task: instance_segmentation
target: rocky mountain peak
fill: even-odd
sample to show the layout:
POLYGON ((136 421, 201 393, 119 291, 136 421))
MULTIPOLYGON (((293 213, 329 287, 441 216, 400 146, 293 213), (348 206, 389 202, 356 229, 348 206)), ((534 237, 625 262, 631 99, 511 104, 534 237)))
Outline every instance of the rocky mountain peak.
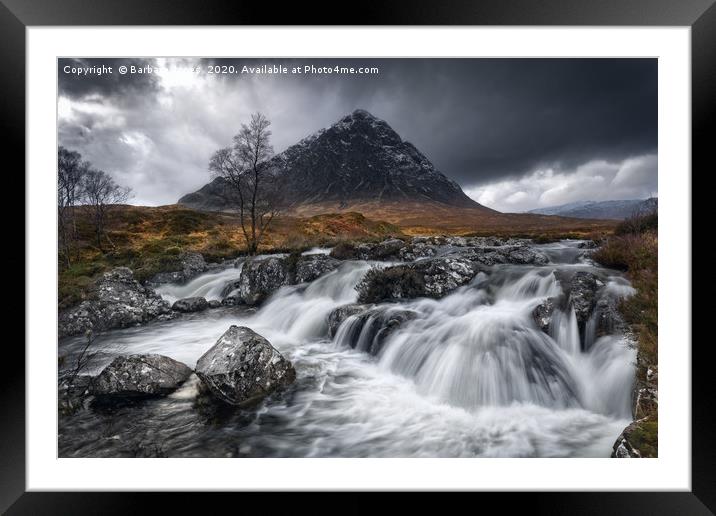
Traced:
MULTIPOLYGON (((336 209, 349 209, 353 203, 368 201, 432 201, 463 207, 481 207, 461 191, 459 185, 445 176, 412 144, 403 140, 387 122, 362 109, 356 109, 332 125, 309 136, 272 158, 269 163, 279 175, 283 176, 287 188, 288 202, 293 206, 322 203, 335 204, 336 209)), ((198 191, 183 197, 178 203, 201 209, 224 209, 219 193, 224 184, 216 180, 198 191)))

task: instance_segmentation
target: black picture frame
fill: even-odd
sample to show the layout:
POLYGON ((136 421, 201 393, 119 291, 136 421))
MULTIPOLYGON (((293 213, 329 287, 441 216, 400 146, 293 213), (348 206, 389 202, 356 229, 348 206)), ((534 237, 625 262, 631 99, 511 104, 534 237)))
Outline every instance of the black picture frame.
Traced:
MULTIPOLYGON (((16 199, 24 189, 25 158, 23 153, 25 134, 25 29, 29 26, 75 25, 513 25, 691 26, 692 45, 692 169, 705 174, 711 162, 711 138, 716 121, 716 7, 713 0, 499 0, 481 1, 457 0, 434 2, 401 0, 369 3, 339 16, 337 3, 318 2, 288 4, 279 8, 272 4, 235 1, 186 0, 179 2, 168 0, 92 0, 0 0, 0 126, 4 135, 0 141, 6 161, 5 191, 11 191, 16 199)), ((712 376, 711 343, 707 341, 692 347, 692 490, 688 492, 626 492, 478 494, 482 497, 498 497, 503 508, 528 503, 530 512, 550 514, 716 514, 716 448, 714 444, 713 415, 716 407, 710 381, 712 376)), ((8 514, 107 514, 143 511, 158 494, 94 493, 25 492, 25 353, 15 339, 4 339, 5 368, 0 378, 0 429, 0 509, 8 514)), ((16 253, 1 257, 5 271, 26 270, 23 235, 15 228, 16 253)), ((207 494, 191 498, 185 493, 172 493, 170 502, 188 511, 194 506, 205 508, 207 494)), ((260 494, 241 493, 220 496, 242 496, 242 503, 261 503, 260 494)), ((349 504, 351 512, 374 509, 372 502, 355 501, 349 504)), ((12 304, 17 312, 26 305, 14 298, 12 304)), ((326 500, 324 511, 340 509, 326 500)), ((668 171, 683 175, 686 181, 691 171, 668 171)), ((412 495, 413 502, 422 503, 423 495, 412 495)), ((14 318, 6 312, 6 329, 14 318)), ((677 343, 687 350, 690 343, 677 343)), ((280 502, 282 498, 271 495, 273 501, 280 502)))

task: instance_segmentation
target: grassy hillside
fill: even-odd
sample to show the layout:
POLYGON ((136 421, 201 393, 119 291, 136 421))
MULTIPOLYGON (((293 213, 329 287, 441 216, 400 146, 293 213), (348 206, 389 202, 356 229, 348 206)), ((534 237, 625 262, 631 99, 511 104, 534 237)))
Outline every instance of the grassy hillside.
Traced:
MULTIPOLYGON (((107 225, 107 241, 104 252, 98 249, 93 240, 93 230, 87 211, 81 207, 76 210, 77 226, 79 237, 77 256, 70 267, 61 267, 59 273, 59 305, 63 307, 80 302, 86 289, 99 274, 113 267, 126 266, 132 268, 139 280, 147 279, 158 272, 170 269, 178 260, 179 255, 185 251, 201 252, 209 262, 240 256, 247 251, 237 217, 233 214, 201 212, 175 205, 156 207, 118 206, 110 212, 107 225)), ((390 235, 403 236, 400 228, 389 223, 371 220, 358 213, 344 213, 337 215, 321 215, 307 218, 283 217, 275 221, 260 248, 261 253, 332 245, 343 239, 363 240, 380 239, 390 235)))
POLYGON ((363 213, 374 219, 383 220, 398 226, 408 235, 442 234, 486 236, 495 236, 499 235, 512 236, 523 235, 527 236, 572 234, 576 237, 581 236, 610 234, 617 225, 618 221, 580 219, 532 214, 516 213, 502 213, 484 208, 463 208, 430 201, 421 202, 409 201, 397 202, 376 201, 372 202, 356 202, 344 208, 335 203, 320 203, 300 206, 293 212, 300 217, 311 216, 348 210, 363 213))
MULTIPOLYGON (((73 305, 82 300, 86 290, 98 275, 112 267, 127 266, 133 269, 137 278, 142 281, 161 271, 170 270, 179 260, 179 256, 186 251, 201 252, 208 261, 218 261, 247 253, 237 214, 199 211, 178 205, 157 207, 117 206, 109 214, 107 224, 107 241, 104 251, 100 251, 93 241, 93 230, 87 210, 81 207, 75 209, 79 236, 77 256, 70 267, 61 267, 59 273, 59 303, 61 307, 73 305)), ((374 240, 392 236, 405 237, 418 234, 486 235, 530 237, 542 242, 561 238, 599 238, 612 231, 615 223, 608 221, 593 221, 536 215, 502 214, 485 210, 474 211, 429 203, 418 206, 405 203, 398 205, 355 205, 364 212, 342 210, 337 213, 314 213, 309 209, 276 218, 258 250, 264 252, 308 249, 315 246, 331 246, 343 240, 374 240)))

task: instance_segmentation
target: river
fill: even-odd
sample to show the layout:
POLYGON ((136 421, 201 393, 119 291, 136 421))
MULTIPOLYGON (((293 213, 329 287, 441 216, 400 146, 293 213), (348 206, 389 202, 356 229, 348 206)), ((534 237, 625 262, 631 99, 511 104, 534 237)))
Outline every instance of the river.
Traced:
MULTIPOLYGON (((581 338, 573 310, 556 313, 549 336, 538 329, 530 313, 545 298, 560 294, 562 286, 555 272, 584 270, 597 273, 605 285, 600 295, 621 297, 634 291, 619 273, 601 268, 586 258, 577 240, 535 246, 551 259, 543 266, 497 265, 440 300, 418 299, 379 306, 380 310, 408 310, 415 314, 384 341, 379 349, 371 348, 369 324, 382 324, 379 316, 358 328, 355 316, 344 321, 333 339, 328 337, 327 317, 336 307, 357 301, 356 284, 371 267, 389 264, 351 260, 309 284, 282 288, 258 309, 236 306, 183 315, 178 319, 104 333, 94 343, 100 351, 90 373, 97 373, 118 354, 159 353, 194 366, 197 360, 232 324, 247 326, 267 338, 295 367, 298 380, 284 392, 275 393, 254 409, 239 410, 197 402, 198 380, 194 376, 170 396, 109 407, 89 406, 71 415, 59 417, 59 456, 64 457, 166 456, 171 457, 609 457, 614 440, 629 422, 635 351, 620 334, 595 338, 589 325, 581 338)), ((240 268, 208 272, 185 285, 165 285, 156 290, 170 301, 195 294, 218 300, 226 284, 240 275, 240 268)), ((79 337, 61 340, 59 353, 71 359, 83 343, 79 337)))

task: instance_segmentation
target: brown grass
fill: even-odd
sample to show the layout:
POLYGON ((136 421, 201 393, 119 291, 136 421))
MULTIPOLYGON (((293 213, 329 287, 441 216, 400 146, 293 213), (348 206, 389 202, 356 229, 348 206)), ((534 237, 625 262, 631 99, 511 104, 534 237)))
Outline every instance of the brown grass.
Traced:
MULTIPOLYGON (((64 307, 78 303, 86 297, 88 288, 101 273, 115 266, 129 266, 140 281, 148 278, 161 271, 169 270, 178 264, 180 255, 186 251, 201 252, 208 261, 217 261, 246 254, 246 245, 236 214, 226 213, 201 212, 176 205, 158 207, 119 206, 109 212, 106 230, 109 243, 103 252, 95 246, 92 226, 87 210, 82 207, 76 209, 78 233, 78 257, 70 267, 62 267, 59 272, 59 306, 64 307)), ((329 246, 346 239, 359 240, 377 240, 393 235, 402 235, 399 228, 386 222, 371 220, 358 213, 343 213, 336 215, 323 215, 307 218, 285 217, 278 218, 267 233, 260 247, 259 252, 301 250, 316 246, 329 246)))
POLYGON ((450 234, 464 236, 518 236, 533 237, 543 235, 547 238, 557 238, 563 235, 571 235, 576 238, 610 235, 618 223, 618 221, 578 219, 544 215, 500 213, 483 207, 465 208, 430 201, 426 202, 409 201, 405 202, 366 201, 355 203, 343 209, 336 203, 321 203, 301 206, 293 211, 296 216, 303 217, 346 211, 359 212, 372 219, 386 221, 398 227, 407 235, 427 235, 450 234))

